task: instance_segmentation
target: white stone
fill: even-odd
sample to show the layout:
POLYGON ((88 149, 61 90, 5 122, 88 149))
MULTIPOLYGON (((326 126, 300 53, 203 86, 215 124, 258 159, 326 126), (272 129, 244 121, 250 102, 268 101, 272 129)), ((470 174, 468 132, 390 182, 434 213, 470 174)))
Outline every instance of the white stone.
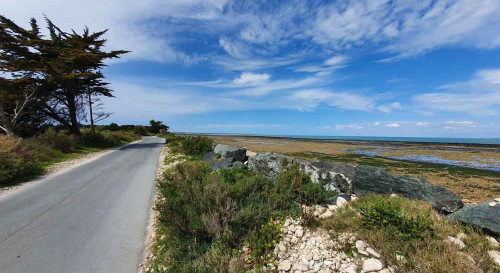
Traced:
POLYGON ((339 196, 336 201, 337 208, 338 207, 340 208, 343 207, 348 203, 346 199, 342 197, 339 196))
POLYGON ((283 271, 284 271, 288 272, 291 268, 292 265, 290 261, 289 260, 285 260, 281 262, 280 262, 278 266, 278 270, 283 271))
POLYGON ((338 207, 335 205, 328 205, 328 210, 335 211, 338 207))
POLYGON ((327 211, 320 215, 319 217, 320 219, 324 219, 329 218, 333 216, 333 214, 331 210, 327 210, 327 211))
POLYGON ((491 202, 488 204, 491 208, 492 207, 496 206, 497 203, 495 202, 491 202))
POLYGON ((496 248, 497 247, 499 247, 499 242, 494 238, 490 236, 486 236, 486 238, 490 243, 492 246, 496 248))
POLYGON ((460 240, 454 237, 450 236, 448 236, 445 240, 445 242, 450 243, 455 245, 461 250, 465 248, 465 244, 460 240))
POLYGON ((467 235, 464 233, 461 232, 457 234, 456 238, 463 241, 464 240, 467 238, 467 235))
POLYGON ((359 250, 364 250, 368 247, 370 246, 365 242, 361 240, 357 240, 355 243, 355 246, 359 252, 359 250))
POLYGON ((295 233, 295 236, 299 238, 300 238, 302 237, 304 232, 303 229, 297 229, 295 233))
POLYGON ((396 259, 398 262, 402 262, 406 260, 407 259, 403 256, 398 254, 396 254, 396 259))
POLYGON ((393 193, 389 196, 392 197, 397 197, 399 196, 393 193))
POLYGON ((500 202, 500 198, 496 198, 494 199, 496 202, 500 202))
POLYGON ((359 198, 357 196, 353 195, 351 195, 351 201, 355 201, 359 198))
POLYGON ((488 254, 493 261, 499 266, 500 266, 500 252, 498 251, 497 251, 492 250, 488 251, 488 254))
POLYGON ((363 262, 362 270, 365 272, 370 272, 379 271, 383 269, 383 264, 380 260, 371 258, 372 259, 368 259, 363 262))
POLYGON ((381 256, 377 251, 370 247, 367 247, 366 250, 367 253, 372 256, 376 258, 380 258, 381 256))

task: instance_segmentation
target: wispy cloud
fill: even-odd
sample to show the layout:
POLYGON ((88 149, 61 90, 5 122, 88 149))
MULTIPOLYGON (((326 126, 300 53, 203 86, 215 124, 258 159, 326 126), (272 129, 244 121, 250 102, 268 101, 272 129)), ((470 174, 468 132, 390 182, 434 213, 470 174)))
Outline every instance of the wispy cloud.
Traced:
POLYGON ((460 82, 444 85, 439 88, 448 92, 441 92, 427 93, 414 96, 413 99, 417 107, 424 110, 433 111, 443 111, 462 112, 478 116, 493 115, 498 114, 497 106, 500 105, 500 69, 479 70, 471 80, 464 82, 460 82))
POLYGON ((400 123, 388 123, 390 124, 386 124, 385 127, 390 128, 397 128, 401 127, 400 123))
POLYGON ((463 129, 474 128, 478 125, 471 121, 447 121, 445 124, 444 129, 449 129, 456 130, 463 129))
POLYGON ((340 130, 345 129, 354 129, 358 130, 363 129, 363 127, 356 124, 351 124, 347 125, 336 125, 335 128, 340 130))

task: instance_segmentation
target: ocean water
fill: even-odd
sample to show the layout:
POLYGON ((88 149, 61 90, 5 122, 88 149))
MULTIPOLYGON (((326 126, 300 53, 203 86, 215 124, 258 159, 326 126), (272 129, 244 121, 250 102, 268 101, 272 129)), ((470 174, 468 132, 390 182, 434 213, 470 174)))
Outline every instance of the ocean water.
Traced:
MULTIPOLYGON (((471 144, 500 144, 500 138, 459 138, 419 137, 386 137, 364 136, 325 136, 303 135, 262 135, 254 134, 256 135, 241 134, 241 136, 250 136, 273 137, 298 138, 303 139, 311 139, 334 140, 357 140, 380 141, 388 141, 411 142, 436 143, 448 143, 471 144)), ((238 134, 213 134, 216 135, 240 135, 238 134)))

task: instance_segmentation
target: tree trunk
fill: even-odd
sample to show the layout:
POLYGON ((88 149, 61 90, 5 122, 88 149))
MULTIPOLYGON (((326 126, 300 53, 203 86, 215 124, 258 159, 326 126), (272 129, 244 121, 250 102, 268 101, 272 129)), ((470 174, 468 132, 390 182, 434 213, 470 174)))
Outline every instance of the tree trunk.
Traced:
POLYGON ((82 135, 81 134, 77 117, 77 112, 75 98, 71 91, 66 91, 66 96, 68 103, 68 107, 71 125, 71 131, 74 135, 78 136, 82 135))
POLYGON ((94 135, 96 134, 94 124, 93 114, 92 103, 91 94, 89 93, 88 92, 89 109, 90 120, 91 126, 91 130, 94 135))
POLYGON ((0 120, 2 125, 0 127, 8 136, 15 136, 15 134, 11 122, 5 113, 3 106, 3 103, 0 102, 0 120))

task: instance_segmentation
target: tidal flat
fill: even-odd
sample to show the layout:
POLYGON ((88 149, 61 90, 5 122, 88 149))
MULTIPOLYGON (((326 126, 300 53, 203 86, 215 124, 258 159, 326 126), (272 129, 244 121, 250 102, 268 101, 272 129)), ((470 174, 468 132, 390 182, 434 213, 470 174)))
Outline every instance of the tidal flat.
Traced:
POLYGON ((428 143, 385 141, 301 139, 274 137, 239 136, 223 136, 207 135, 215 141, 213 142, 245 147, 252 152, 276 152, 313 161, 330 161, 351 163, 357 165, 368 165, 378 167, 400 175, 408 175, 428 180, 432 184, 445 186, 453 192, 461 196, 465 204, 472 204, 488 200, 500 196, 500 145, 484 144, 462 144, 428 143))

